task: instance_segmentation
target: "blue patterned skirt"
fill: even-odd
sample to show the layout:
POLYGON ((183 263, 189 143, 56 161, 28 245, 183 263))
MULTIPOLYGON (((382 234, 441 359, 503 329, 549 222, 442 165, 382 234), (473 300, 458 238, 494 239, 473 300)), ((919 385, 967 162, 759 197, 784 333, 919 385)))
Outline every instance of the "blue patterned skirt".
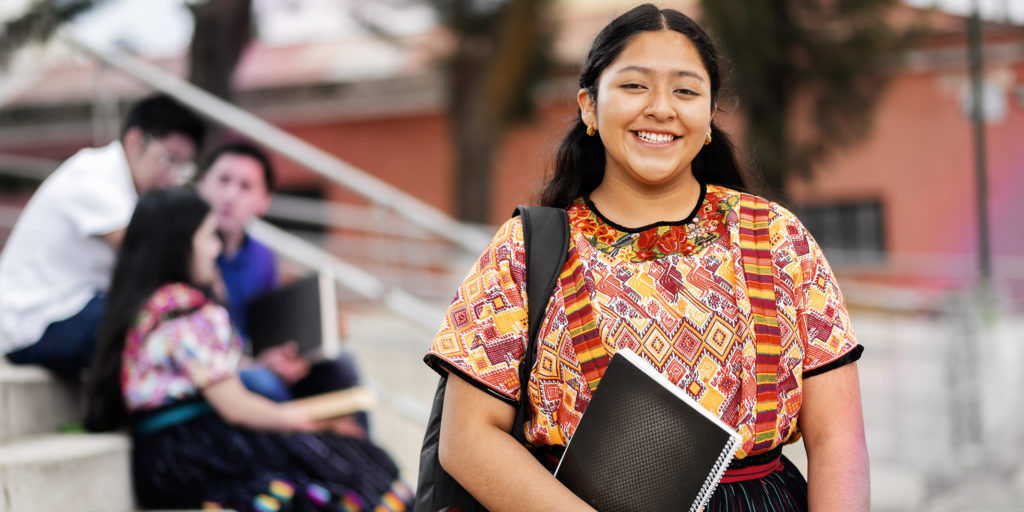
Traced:
POLYGON ((807 497, 807 482, 796 466, 784 456, 781 457, 778 469, 762 477, 752 479, 719 484, 706 507, 704 512, 804 512, 808 510, 807 497))
POLYGON ((398 480, 398 468, 384 451, 366 440, 327 434, 257 432, 228 425, 217 414, 209 412, 146 434, 133 433, 132 468, 135 493, 140 506, 146 508, 179 508, 222 507, 240 511, 344 511, 381 509, 398 511, 411 509, 411 491, 398 480))

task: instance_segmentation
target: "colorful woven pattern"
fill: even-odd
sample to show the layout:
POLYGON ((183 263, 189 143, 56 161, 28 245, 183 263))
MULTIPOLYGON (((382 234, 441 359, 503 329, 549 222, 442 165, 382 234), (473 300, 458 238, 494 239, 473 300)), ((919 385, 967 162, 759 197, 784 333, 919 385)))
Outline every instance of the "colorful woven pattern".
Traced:
POLYGON ((140 311, 127 335, 121 380, 128 410, 152 409, 196 395, 202 387, 236 373, 242 355, 242 342, 234 332, 226 310, 215 304, 200 291, 182 283, 173 283, 160 287, 140 311))
POLYGON ((776 383, 779 358, 781 354, 780 335, 773 275, 773 262, 771 252, 770 221, 772 214, 769 202, 752 196, 744 196, 740 202, 739 237, 744 270, 756 336, 756 366, 757 400, 755 426, 754 453, 771 449, 776 433, 777 405, 776 383))
POLYGON ((375 507, 374 512, 402 512, 406 510, 405 504, 411 502, 414 494, 410 488, 402 482, 396 480, 382 498, 380 503, 375 507))
MULTIPOLYGON (((794 216, 776 204, 720 187, 708 186, 694 218, 627 231, 609 222, 581 198, 568 209, 571 230, 569 254, 540 330, 537 361, 527 386, 533 411, 525 426, 528 440, 537 445, 564 445, 574 431, 599 379, 604 361, 622 347, 632 348, 711 412, 735 427, 745 440, 739 456, 762 452, 793 438, 797 431, 803 373, 839 358, 857 346, 838 287, 816 243, 794 216), (767 230, 767 248, 755 247, 750 263, 742 260, 743 246, 753 240, 755 224, 762 235, 767 230), (754 332, 778 336, 759 354, 754 332), (774 323, 768 303, 777 304, 774 323)), ((440 358, 513 404, 521 390, 516 368, 526 346, 526 327, 524 255, 519 219, 511 219, 502 228, 459 289, 427 360, 440 358)))
POLYGON ((569 325, 569 331, 580 367, 590 390, 596 389, 611 357, 602 344, 597 326, 597 322, 586 285, 583 269, 574 244, 571 241, 566 264, 559 278, 564 296, 565 312, 569 325))

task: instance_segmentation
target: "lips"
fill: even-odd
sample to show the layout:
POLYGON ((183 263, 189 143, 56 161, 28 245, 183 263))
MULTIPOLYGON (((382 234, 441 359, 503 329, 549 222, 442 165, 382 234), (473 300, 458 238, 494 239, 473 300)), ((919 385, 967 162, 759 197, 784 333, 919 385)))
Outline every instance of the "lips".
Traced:
POLYGON ((633 132, 638 139, 645 142, 653 144, 666 144, 674 141, 677 137, 669 133, 638 130, 633 132))

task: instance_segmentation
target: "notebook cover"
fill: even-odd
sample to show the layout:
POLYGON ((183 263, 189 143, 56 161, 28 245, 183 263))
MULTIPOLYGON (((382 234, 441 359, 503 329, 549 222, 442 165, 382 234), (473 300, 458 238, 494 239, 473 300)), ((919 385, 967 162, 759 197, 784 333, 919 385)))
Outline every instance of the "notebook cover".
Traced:
POLYGON ((739 434, 701 406, 644 360, 628 349, 623 349, 613 356, 556 470, 555 476, 573 492, 601 512, 699 510, 709 498, 741 442, 739 434))
POLYGON ((276 288, 254 298, 246 305, 248 329, 254 355, 266 349, 290 341, 295 341, 299 346, 299 352, 309 359, 320 359, 325 356, 325 336, 323 306, 322 279, 315 273, 276 288))

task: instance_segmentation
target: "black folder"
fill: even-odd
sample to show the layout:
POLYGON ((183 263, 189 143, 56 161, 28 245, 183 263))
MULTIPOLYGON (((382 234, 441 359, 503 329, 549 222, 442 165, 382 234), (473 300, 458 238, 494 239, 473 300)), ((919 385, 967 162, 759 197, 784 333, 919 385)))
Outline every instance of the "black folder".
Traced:
POLYGON ((246 306, 248 330, 254 356, 268 348, 290 341, 297 342, 301 355, 313 361, 335 356, 340 350, 337 322, 337 304, 333 279, 328 274, 311 274, 255 297, 246 306))
POLYGON ((623 348, 613 356, 560 461, 555 476, 573 492, 601 512, 698 510, 706 504, 742 441, 738 433, 700 405, 634 352, 623 348))

